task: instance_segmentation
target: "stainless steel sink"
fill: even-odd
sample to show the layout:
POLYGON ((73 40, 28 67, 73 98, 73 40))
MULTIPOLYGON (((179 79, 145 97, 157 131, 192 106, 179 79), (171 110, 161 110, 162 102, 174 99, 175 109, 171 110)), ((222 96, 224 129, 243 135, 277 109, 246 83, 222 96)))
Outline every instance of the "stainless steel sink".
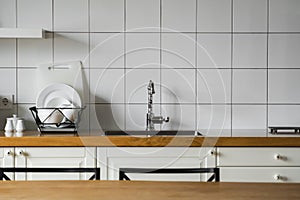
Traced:
POLYGON ((105 131, 105 135, 108 136, 127 136, 125 135, 132 136, 146 136, 144 135, 151 136, 202 136, 202 134, 196 131, 188 130, 180 130, 182 131, 174 130, 165 130, 155 131, 137 130, 129 130, 125 131, 121 130, 112 130, 110 131, 105 131))

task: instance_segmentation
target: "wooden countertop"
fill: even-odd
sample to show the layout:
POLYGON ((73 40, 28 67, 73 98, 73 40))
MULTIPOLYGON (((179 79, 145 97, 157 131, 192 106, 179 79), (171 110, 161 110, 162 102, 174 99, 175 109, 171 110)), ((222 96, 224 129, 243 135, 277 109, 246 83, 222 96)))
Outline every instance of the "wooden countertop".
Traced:
POLYGON ((62 199, 66 200, 97 199, 135 199, 148 200, 152 199, 161 200, 187 199, 191 200, 196 199, 214 200, 216 199, 229 200, 280 200, 284 199, 295 200, 300 200, 300 184, 264 183, 218 183, 184 182, 156 182, 134 181, 0 181, 0 188, 1 200, 15 199, 30 200, 45 200, 62 199))
POLYGON ((0 147, 83 147, 87 146, 110 147, 188 147, 186 146, 195 147, 209 147, 213 146, 222 147, 300 147, 300 137, 204 137, 166 136, 141 137, 125 136, 81 136, 83 137, 75 136, 37 136, 37 132, 29 132, 24 134, 24 137, 0 137, 0 147))

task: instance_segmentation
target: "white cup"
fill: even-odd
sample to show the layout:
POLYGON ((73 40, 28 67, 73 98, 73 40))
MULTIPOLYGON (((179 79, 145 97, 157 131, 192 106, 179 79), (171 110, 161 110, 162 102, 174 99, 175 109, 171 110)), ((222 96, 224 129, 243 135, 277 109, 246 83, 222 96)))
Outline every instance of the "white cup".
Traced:
POLYGON ((5 129, 3 129, 7 132, 13 132, 14 130, 13 123, 13 119, 11 118, 7 118, 7 123, 6 121, 5 129))
POLYGON ((16 131, 19 132, 23 132, 25 130, 25 126, 24 121, 25 120, 19 119, 17 121, 16 127, 16 131))

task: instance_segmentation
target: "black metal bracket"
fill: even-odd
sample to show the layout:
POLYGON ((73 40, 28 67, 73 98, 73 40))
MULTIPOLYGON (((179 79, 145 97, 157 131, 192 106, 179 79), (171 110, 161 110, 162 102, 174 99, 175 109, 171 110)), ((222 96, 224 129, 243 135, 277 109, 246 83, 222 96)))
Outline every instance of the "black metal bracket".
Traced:
POLYGON ((25 172, 42 173, 57 173, 61 172, 66 173, 72 173, 76 172, 83 173, 91 172, 95 173, 88 179, 91 180, 100 180, 100 168, 0 168, 0 181, 3 180, 10 180, 10 178, 6 175, 4 174, 7 172, 22 172, 27 173, 25 172))
POLYGON ((213 175, 206 181, 208 182, 212 182, 214 179, 216 183, 220 181, 220 172, 219 168, 165 168, 161 169, 153 168, 120 168, 119 171, 119 180, 130 180, 130 178, 125 174, 128 173, 137 173, 164 174, 178 174, 197 173, 213 173, 213 175))

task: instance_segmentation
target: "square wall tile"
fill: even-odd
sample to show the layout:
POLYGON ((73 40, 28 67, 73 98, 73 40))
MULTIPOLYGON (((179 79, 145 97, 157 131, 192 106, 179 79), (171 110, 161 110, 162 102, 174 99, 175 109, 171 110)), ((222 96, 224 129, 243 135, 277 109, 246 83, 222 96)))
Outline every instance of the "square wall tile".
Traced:
POLYGON ((299 54, 300 50, 300 35, 298 34, 271 34, 269 37, 269 67, 272 68, 299 68, 300 64, 300 58, 299 54))
POLYGON ((151 31, 158 32, 160 31, 160 0, 127 0, 126 3, 126 27, 127 31, 142 32, 147 32, 151 31))
POLYGON ((197 62, 198 68, 230 68, 231 66, 231 35, 229 34, 197 34, 197 62))
POLYGON ((229 69, 198 69, 197 72, 197 87, 198 91, 197 95, 198 103, 230 103, 231 101, 231 70, 229 69))
POLYGON ((25 39, 19 40, 18 45, 18 66, 21 67, 35 67, 41 64, 48 63, 52 63, 53 59, 52 53, 53 45, 53 34, 51 33, 47 33, 47 39, 25 39))
POLYGON ((161 96, 160 87, 160 69, 133 69, 129 70, 126 70, 126 87, 125 91, 126 99, 126 103, 147 103, 148 99, 147 94, 147 87, 150 80, 154 82, 155 93, 153 96, 153 103, 160 103, 160 94, 161 96))
POLYGON ((266 105, 233 105, 232 110, 232 136, 236 137, 243 136, 260 136, 265 137, 266 135, 266 129, 267 125, 266 118, 267 113, 266 112, 266 105))
POLYGON ((235 69, 233 72, 233 89, 232 102, 235 103, 267 103, 267 72, 266 70, 254 69, 235 69))
POLYGON ((272 103, 299 103, 300 101, 300 78, 299 80, 300 74, 300 70, 298 69, 286 69, 288 70, 280 69, 272 69, 274 70, 269 70, 269 102, 272 103))
POLYGON ((233 37, 233 67, 236 68, 266 68, 267 66, 267 35, 263 34, 235 34, 233 37))
MULTIPOLYGON (((0 95, 14 95, 16 98, 16 69, 1 69, 0 67, 0 86, 1 84, 0 91, 0 95)), ((2 113, 2 110, 1 111, 2 113)))
POLYGON ((32 104, 36 102, 37 95, 38 95, 37 76, 37 70, 35 69, 18 69, 18 79, 17 84, 18 82, 17 88, 18 86, 17 95, 17 103, 28 103, 32 104))
POLYGON ((87 32, 88 30, 88 0, 54 0, 54 30, 57 31, 70 31, 83 32, 87 32))
POLYGON ((21 0, 17 0, 17 13, 18 27, 21 28, 43 28, 43 29, 52 31, 52 0, 25 0, 27 1, 21 0), (33 10, 33 6, 34 4, 34 8, 33 10))
POLYGON ((163 67, 172 68, 195 68, 195 47, 196 43, 195 38, 195 34, 185 34, 167 33, 163 33, 162 36, 162 61, 163 67))
POLYGON ((14 0, 0 0, 0 27, 3 28, 15 28, 16 26, 16 1, 14 0))
POLYGON ((0 68, 3 67, 16 67, 16 39, 0 39, 0 68))
POLYGON ((196 128, 196 123, 195 119, 196 115, 196 105, 162 105, 161 109, 162 115, 165 119, 165 117, 169 117, 171 120, 167 123, 162 124, 162 129, 165 130, 195 130, 196 128))
POLYGON ((268 114, 269 118, 268 126, 299 126, 300 121, 299 117, 300 107, 299 105, 270 105, 269 108, 269 112, 268 114))
POLYGON ((90 51, 89 55, 90 59, 90 67, 93 68, 123 68, 124 66, 124 36, 123 34, 115 33, 117 34, 109 33, 91 33, 90 36, 90 51))
POLYGON ((267 1, 269 0, 233 0, 233 30, 237 32, 258 32, 267 31, 267 1))
MULTIPOLYGON (((35 131, 37 130, 37 126, 31 113, 29 109, 31 107, 35 106, 35 104, 18 104, 18 117, 20 117, 24 119, 25 121, 25 129, 28 131, 35 131)), ((24 136, 26 133, 25 131, 24 136)))
POLYGON ((174 32, 172 31, 178 32, 176 31, 183 32, 195 32, 196 30, 196 0, 184 0, 186 1, 178 0, 162 0, 162 23, 163 31, 169 31, 174 32))
POLYGON ((155 67, 159 68, 160 66, 160 34, 158 33, 130 33, 126 34, 126 67, 129 68, 142 68, 155 67))
POLYGON ((12 109, 2 110, 1 109, 0 116, 0 129, 2 133, 1 134, 2 137, 3 133, 2 131, 4 130, 6 123, 6 118, 14 116, 12 115, 17 113, 17 105, 13 105, 13 108, 12 109))
POLYGON ((122 69, 90 69, 90 90, 91 98, 90 102, 93 103, 124 103, 124 83, 125 79, 124 74, 124 70, 122 69))
MULTIPOLYGON (((126 130, 145 130, 146 128, 146 120, 147 106, 146 104, 142 105, 134 105, 130 104, 132 105, 126 105, 126 130)), ((153 107, 153 111, 155 115, 156 116, 160 115, 160 107, 158 104, 154 104, 153 107)), ((160 127, 161 126, 156 124, 155 127, 156 130, 159 130, 160 127)))
POLYGON ((116 31, 119 32, 124 30, 124 0, 113 0, 115 1, 107 0, 90 0, 90 28, 92 32, 112 32, 116 31))
POLYGON ((300 18, 299 11, 300 5, 300 1, 298 0, 283 0, 285 1, 279 0, 271 0, 270 3, 270 31, 274 32, 278 31, 279 32, 299 32, 300 30, 300 26, 299 22, 300 18))
POLYGON ((200 32, 230 32, 231 30, 231 0, 198 0, 197 4, 198 8, 197 13, 197 31, 200 32))
POLYGON ((94 105, 91 105, 90 112, 90 127, 91 131, 98 131, 113 130, 124 130, 125 128, 125 121, 124 117, 125 107, 124 105, 108 104, 98 104, 94 105))
POLYGON ((60 33, 58 34, 54 34, 54 62, 75 61, 81 60, 86 68, 87 66, 88 68, 88 59, 89 55, 88 42, 88 34, 86 33, 60 33))
POLYGON ((231 135, 231 106, 229 105, 198 105, 197 110, 197 130, 199 130, 203 135, 208 136, 213 136, 217 137, 225 136, 230 137, 231 135))
POLYGON ((196 92, 195 89, 195 78, 196 78, 194 69, 163 69, 162 72, 162 103, 195 103, 196 92))

